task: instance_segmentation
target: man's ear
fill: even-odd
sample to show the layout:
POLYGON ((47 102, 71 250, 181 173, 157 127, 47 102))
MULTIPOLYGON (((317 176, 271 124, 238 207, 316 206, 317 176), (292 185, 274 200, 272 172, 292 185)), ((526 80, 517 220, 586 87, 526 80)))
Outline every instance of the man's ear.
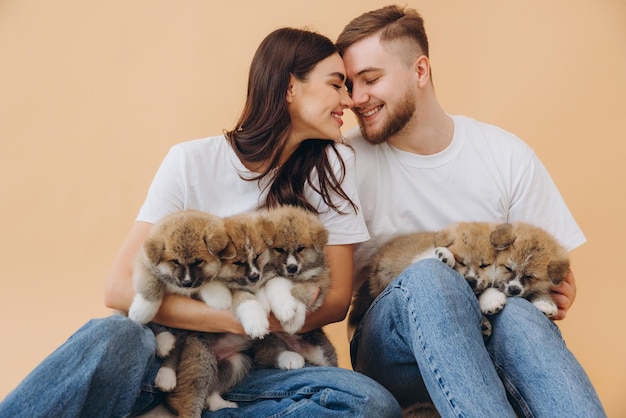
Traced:
POLYGON ((292 74, 290 74, 290 78, 287 90, 286 97, 287 103, 291 104, 293 100, 293 96, 295 95, 295 86, 297 81, 296 77, 292 74))
POLYGON ((430 73, 430 63, 429 58, 425 55, 419 55, 415 62, 415 70, 417 74, 418 78, 418 87, 422 88, 426 86, 430 81, 431 74, 430 73))

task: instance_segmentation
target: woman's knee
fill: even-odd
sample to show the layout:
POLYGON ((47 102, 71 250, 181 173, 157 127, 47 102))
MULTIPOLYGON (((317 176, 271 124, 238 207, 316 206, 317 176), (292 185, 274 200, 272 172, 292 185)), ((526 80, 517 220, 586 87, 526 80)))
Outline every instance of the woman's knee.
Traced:
POLYGON ((156 349, 154 335, 149 329, 122 315, 113 315, 108 317, 95 319, 88 322, 84 328, 93 342, 102 345, 106 345, 108 350, 114 350, 121 354, 125 351, 134 352, 140 352, 142 351, 148 355, 153 353, 156 349))

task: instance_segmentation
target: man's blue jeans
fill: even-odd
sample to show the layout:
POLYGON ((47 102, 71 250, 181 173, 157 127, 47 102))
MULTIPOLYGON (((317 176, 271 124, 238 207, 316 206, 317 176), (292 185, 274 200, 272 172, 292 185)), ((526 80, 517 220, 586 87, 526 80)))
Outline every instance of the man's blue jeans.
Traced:
MULTIPOLYGON (((160 363, 155 359, 155 343, 153 334, 147 329, 122 316, 115 315, 107 318, 92 320, 78 331, 25 378, 0 404, 0 418, 21 418, 122 417, 141 414, 162 401, 163 395, 151 386, 160 363)), ((211 417, 239 416, 258 417, 401 417, 401 411, 396 401, 384 387, 359 373, 339 368, 307 367, 299 370, 286 371, 275 369, 253 371, 244 381, 223 397, 239 403, 240 409, 230 408, 211 413, 211 417)))
POLYGON ((516 417, 570 417, 593 418, 606 416, 594 388, 581 366, 566 346, 556 325, 525 299, 509 298, 503 311, 491 318, 494 333, 485 345, 481 330, 481 314, 476 298, 465 279, 437 259, 427 259, 414 264, 404 272, 375 300, 356 331, 351 343, 351 355, 354 368, 380 382, 392 392, 402 406, 430 397, 443 417, 516 417))

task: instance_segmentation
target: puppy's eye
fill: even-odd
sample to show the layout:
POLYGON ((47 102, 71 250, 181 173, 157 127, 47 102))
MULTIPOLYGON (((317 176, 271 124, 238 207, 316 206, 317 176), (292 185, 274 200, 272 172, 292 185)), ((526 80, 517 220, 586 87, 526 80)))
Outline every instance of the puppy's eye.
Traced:
POLYGON ((234 264, 238 266, 245 266, 246 264, 246 262, 242 261, 236 261, 232 264, 234 264))
POLYGON ((304 249, 304 247, 298 247, 296 251, 299 253, 303 251, 304 249))
POLYGON ((174 259, 173 259, 169 261, 171 262, 170 263, 174 264, 176 266, 180 266, 180 262, 178 260, 174 259))
POLYGON ((508 266, 504 266, 507 271, 509 272, 513 272, 513 269, 512 268, 508 266))
POLYGON ((204 262, 204 260, 198 259, 194 261, 191 265, 193 267, 197 267, 201 266, 204 262))
POLYGON ((483 269, 488 267, 492 264, 485 263, 481 263, 480 266, 481 269, 483 269))
POLYGON ((456 263, 460 265, 465 267, 466 266, 464 262, 460 260, 456 260, 456 263))
POLYGON ((283 253, 285 252, 283 248, 274 248, 275 251, 282 254, 283 253))

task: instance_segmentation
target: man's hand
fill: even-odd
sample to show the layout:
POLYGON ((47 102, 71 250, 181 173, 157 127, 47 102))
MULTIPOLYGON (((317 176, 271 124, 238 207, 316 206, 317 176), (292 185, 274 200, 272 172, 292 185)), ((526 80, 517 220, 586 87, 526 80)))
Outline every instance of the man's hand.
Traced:
POLYGON ((561 320, 565 318, 568 310, 571 308, 576 296, 576 286, 574 274, 570 268, 566 274, 563 281, 559 284, 552 287, 551 291, 551 295, 558 309, 557 314, 550 318, 553 320, 561 320))

